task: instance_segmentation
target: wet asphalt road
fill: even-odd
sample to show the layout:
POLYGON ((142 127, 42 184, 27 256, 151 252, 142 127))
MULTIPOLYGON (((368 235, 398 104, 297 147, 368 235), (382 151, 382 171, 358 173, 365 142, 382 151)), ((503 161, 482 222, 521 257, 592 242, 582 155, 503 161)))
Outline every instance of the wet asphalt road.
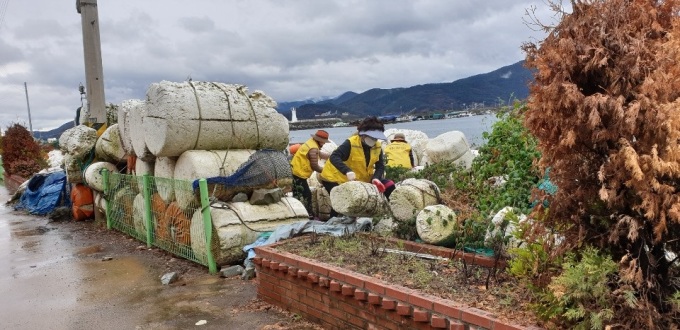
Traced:
POLYGON ((259 329, 299 329, 295 324, 288 325, 289 317, 256 300, 256 288, 254 282, 244 282, 237 278, 227 279, 205 273, 192 276, 172 286, 162 286, 158 278, 166 270, 149 267, 146 254, 142 253, 143 257, 122 253, 110 248, 111 242, 98 244, 95 238, 82 239, 77 233, 78 227, 68 223, 50 222, 48 218, 26 215, 4 205, 9 196, 5 188, 0 185, 0 329, 259 329), (111 261, 103 261, 102 256, 113 256, 111 261), (194 325, 201 320, 207 321, 205 325, 194 325))

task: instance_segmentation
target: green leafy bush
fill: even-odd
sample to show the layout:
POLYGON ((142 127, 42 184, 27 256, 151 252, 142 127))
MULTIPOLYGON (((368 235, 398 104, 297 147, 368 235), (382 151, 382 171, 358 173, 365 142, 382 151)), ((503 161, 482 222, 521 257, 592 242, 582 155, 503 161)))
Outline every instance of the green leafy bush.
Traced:
POLYGON ((566 256, 563 266, 563 272, 548 285, 548 290, 542 298, 544 305, 552 308, 542 316, 552 319, 562 319, 569 328, 578 329, 603 329, 614 315, 611 285, 615 280, 618 268, 617 264, 607 255, 592 247, 586 247, 582 252, 579 260, 575 254, 571 253, 566 256))
POLYGON ((525 214, 529 212, 531 191, 537 184, 539 178, 537 170, 533 164, 540 156, 537 146, 537 139, 527 131, 523 124, 523 113, 526 109, 525 105, 516 103, 512 110, 497 113, 499 120, 494 123, 491 132, 484 132, 483 136, 486 142, 479 150, 479 154, 473 162, 472 170, 477 190, 478 207, 483 214, 494 213, 506 206, 516 207, 525 214), (494 184, 500 180, 505 181, 501 184, 494 184))

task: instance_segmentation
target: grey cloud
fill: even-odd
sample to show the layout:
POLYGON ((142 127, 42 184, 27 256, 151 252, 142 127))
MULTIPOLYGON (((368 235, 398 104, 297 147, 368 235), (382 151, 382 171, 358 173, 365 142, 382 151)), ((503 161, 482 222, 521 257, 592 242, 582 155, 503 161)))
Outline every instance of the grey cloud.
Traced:
MULTIPOLYGON (((454 80, 496 69, 523 59, 520 43, 540 34, 531 31, 520 21, 529 4, 544 5, 540 0, 513 1, 429 0, 319 1, 315 0, 286 1, 260 0, 239 1, 185 0, 99 1, 99 11, 106 96, 106 102, 119 103, 124 99, 143 98, 149 85, 160 80, 183 81, 190 75, 193 79, 245 84, 250 90, 262 90, 279 102, 308 98, 333 97, 349 90, 360 92, 370 88, 388 88, 454 80)), ((52 1, 46 3, 44 11, 35 12, 29 2, 12 2, 0 35, 0 125, 4 126, 7 120, 26 113, 21 83, 28 80, 35 106, 34 127, 46 127, 62 116, 64 120, 72 119, 72 112, 80 103, 77 85, 85 80, 80 19, 71 3, 52 1), (18 62, 27 68, 3 76, 2 64, 18 62)))
POLYGON ((198 33, 202 33, 211 31, 215 29, 215 24, 211 18, 205 16, 203 17, 186 17, 179 20, 179 25, 189 32, 198 33))

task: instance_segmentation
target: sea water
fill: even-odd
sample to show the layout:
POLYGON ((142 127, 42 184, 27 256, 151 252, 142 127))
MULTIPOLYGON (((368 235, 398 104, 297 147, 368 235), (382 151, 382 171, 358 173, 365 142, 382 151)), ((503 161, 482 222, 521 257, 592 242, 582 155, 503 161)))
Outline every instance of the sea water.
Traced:
MULTIPOLYGON (((465 136, 471 146, 476 147, 481 146, 485 142, 482 136, 483 132, 490 132, 493 124, 497 121, 496 115, 480 115, 476 116, 434 120, 424 120, 386 124, 384 129, 407 129, 420 131, 424 133, 430 138, 434 138, 441 134, 451 131, 461 131, 465 136)), ((336 127, 322 128, 330 134, 330 139, 337 144, 341 143, 356 131, 356 127, 350 126, 348 127, 336 127)), ((290 131, 290 143, 301 143, 309 139, 310 135, 315 133, 318 129, 306 129, 290 131)))

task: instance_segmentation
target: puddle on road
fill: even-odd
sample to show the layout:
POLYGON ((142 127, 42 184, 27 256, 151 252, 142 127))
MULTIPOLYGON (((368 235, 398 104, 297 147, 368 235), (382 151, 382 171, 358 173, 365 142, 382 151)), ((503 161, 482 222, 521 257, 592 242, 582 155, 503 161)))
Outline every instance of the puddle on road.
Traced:
POLYGON ((103 252, 104 250, 101 245, 93 245, 78 250, 75 254, 75 255, 82 256, 87 256, 98 253, 103 252))
POLYGON ((29 229, 17 230, 12 230, 10 234, 14 237, 25 237, 43 235, 48 232, 57 228, 53 228, 42 226, 37 226, 37 227, 29 229))
MULTIPOLYGON (((80 295, 79 301, 85 304, 89 302, 106 301, 127 306, 134 309, 140 308, 146 311, 145 321, 147 325, 163 325, 159 327, 184 328, 193 325, 197 319, 208 319, 212 320, 224 318, 226 314, 224 308, 208 301, 223 298, 225 289, 224 280, 218 277, 200 278, 186 282, 182 277, 175 283, 169 286, 160 284, 160 274, 157 274, 144 264, 142 260, 132 257, 115 258, 108 261, 88 261, 82 264, 84 293, 80 295), (190 322, 185 324, 181 322, 190 322)), ((99 253, 102 249, 98 244, 80 249, 76 254, 87 255, 99 253)))
POLYGON ((21 247, 23 249, 31 251, 36 250, 34 249, 40 245, 40 241, 27 241, 22 244, 21 247))

